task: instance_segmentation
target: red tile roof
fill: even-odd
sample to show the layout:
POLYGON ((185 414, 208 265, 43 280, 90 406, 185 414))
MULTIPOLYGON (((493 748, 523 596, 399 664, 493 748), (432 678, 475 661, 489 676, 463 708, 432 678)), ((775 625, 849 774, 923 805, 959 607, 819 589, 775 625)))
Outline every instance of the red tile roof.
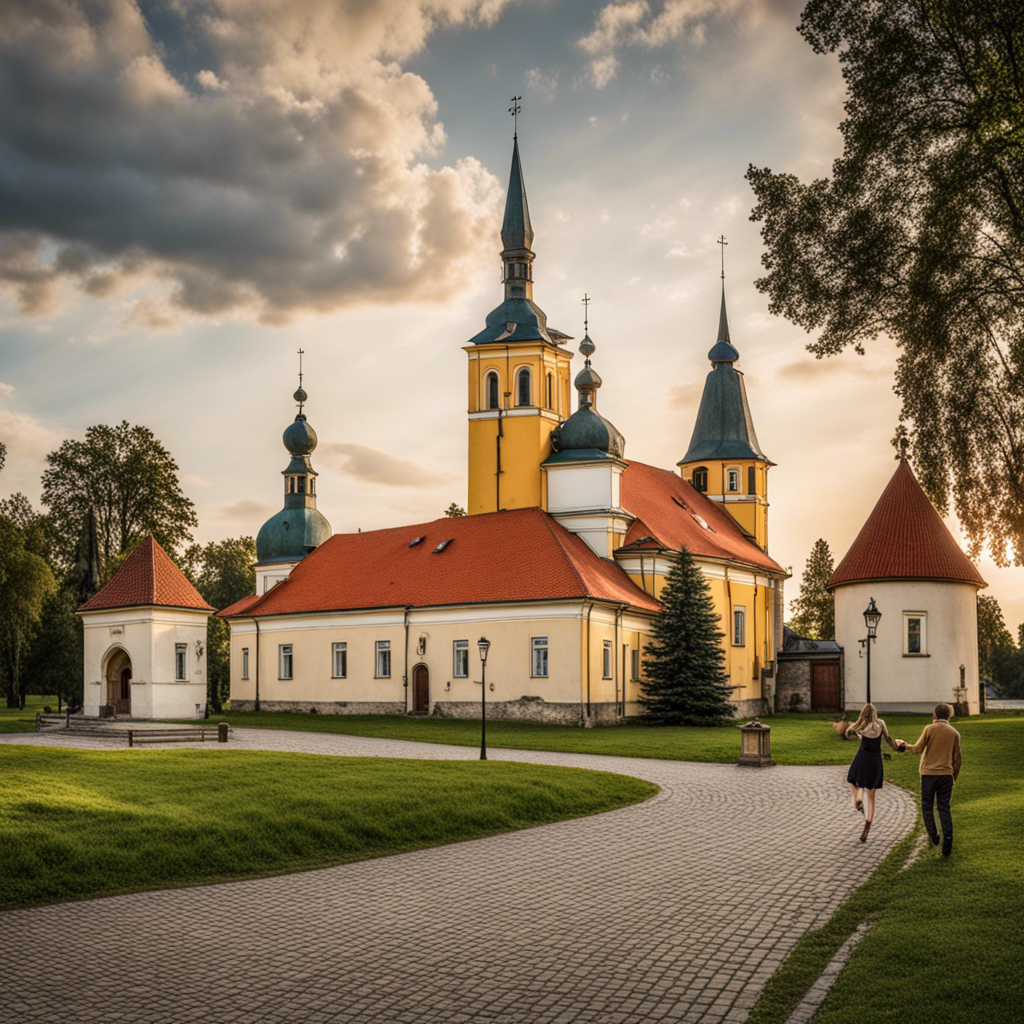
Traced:
POLYGON ((637 548, 661 548, 677 550, 684 546, 695 556, 729 560, 785 575, 786 571, 757 546, 719 503, 712 501, 675 473, 629 460, 621 480, 620 501, 623 508, 638 518, 627 531, 624 546, 650 537, 637 548), (700 516, 710 529, 705 529, 695 517, 700 516))
POLYGON ((186 608, 213 611, 153 537, 149 535, 135 547, 111 579, 91 598, 80 607, 79 611, 141 606, 157 606, 186 608))
POLYGON ((930 579, 968 582, 983 587, 987 585, 947 529, 906 462, 901 461, 896 471, 848 552, 835 570, 827 585, 829 589, 848 583, 886 579, 930 579))
POLYGON ((370 532, 335 535, 300 562, 286 580, 240 611, 240 602, 218 613, 222 616, 249 614, 257 616, 353 609, 588 598, 625 603, 650 612, 659 612, 661 604, 638 588, 615 563, 598 557, 582 539, 566 530, 537 507, 463 517, 370 532), (444 541, 452 541, 442 552, 433 552, 444 541))
POLYGON ((218 612, 219 616, 226 618, 243 614, 254 604, 258 601, 261 595, 253 594, 241 599, 218 612))

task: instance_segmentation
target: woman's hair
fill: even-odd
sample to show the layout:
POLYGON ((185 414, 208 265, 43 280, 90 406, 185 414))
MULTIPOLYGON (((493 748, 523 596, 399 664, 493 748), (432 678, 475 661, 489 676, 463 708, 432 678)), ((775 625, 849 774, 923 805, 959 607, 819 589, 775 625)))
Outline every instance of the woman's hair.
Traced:
POLYGON ((863 707, 858 718, 850 728, 850 731, 858 731, 878 721, 877 712, 875 706, 871 703, 866 703, 863 707))

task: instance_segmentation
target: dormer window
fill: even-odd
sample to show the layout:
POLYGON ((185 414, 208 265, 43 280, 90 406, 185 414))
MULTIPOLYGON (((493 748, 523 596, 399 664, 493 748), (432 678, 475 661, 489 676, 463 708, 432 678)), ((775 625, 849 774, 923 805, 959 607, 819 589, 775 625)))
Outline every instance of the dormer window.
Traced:
POLYGON ((486 408, 491 410, 495 410, 499 409, 499 385, 498 374, 492 371, 488 373, 485 380, 486 408))
POLYGON ((524 367, 518 371, 517 378, 517 406, 527 406, 531 405, 531 376, 529 368, 524 367))

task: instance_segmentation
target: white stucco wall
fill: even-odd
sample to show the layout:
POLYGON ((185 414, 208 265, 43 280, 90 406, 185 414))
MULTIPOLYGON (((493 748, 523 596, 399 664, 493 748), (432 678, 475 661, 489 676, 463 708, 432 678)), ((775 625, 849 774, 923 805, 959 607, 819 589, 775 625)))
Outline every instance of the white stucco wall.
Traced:
POLYGON ((98 717, 100 706, 107 703, 107 665, 122 648, 131 659, 131 714, 133 718, 202 718, 207 692, 206 644, 208 613, 196 610, 137 607, 83 613, 84 637, 84 712, 86 716, 98 717), (175 680, 175 645, 184 643, 187 647, 187 680, 175 680), (201 644, 202 654, 197 653, 197 642, 201 644))
POLYGON ((969 708, 972 714, 979 711, 976 587, 966 583, 893 580, 843 585, 835 589, 836 639, 845 649, 845 686, 847 707, 855 711, 865 702, 867 658, 859 656, 861 639, 867 637, 863 614, 872 597, 882 615, 871 653, 871 697, 881 712, 931 712, 937 702, 952 703, 960 678, 960 664, 964 666, 969 708), (920 655, 907 655, 904 650, 904 613, 923 613, 926 620, 925 652, 920 655))

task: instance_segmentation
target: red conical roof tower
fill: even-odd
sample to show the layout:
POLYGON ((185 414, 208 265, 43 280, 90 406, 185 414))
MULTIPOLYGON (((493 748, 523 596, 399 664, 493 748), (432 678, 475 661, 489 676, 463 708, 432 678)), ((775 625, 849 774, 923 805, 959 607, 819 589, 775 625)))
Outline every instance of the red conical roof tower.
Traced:
POLYGON ((827 585, 829 591, 842 584, 888 579, 915 579, 966 582, 982 587, 987 585, 950 533, 920 486, 907 462, 901 460, 897 469, 851 547, 832 575, 827 585))

